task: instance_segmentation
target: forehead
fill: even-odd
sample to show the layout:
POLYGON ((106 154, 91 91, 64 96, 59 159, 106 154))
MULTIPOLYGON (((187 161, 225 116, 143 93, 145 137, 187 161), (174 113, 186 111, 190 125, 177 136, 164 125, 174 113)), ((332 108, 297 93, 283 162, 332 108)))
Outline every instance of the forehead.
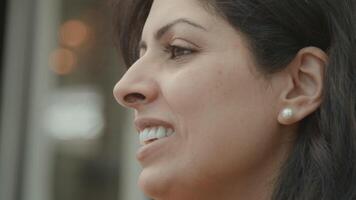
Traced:
POLYGON ((207 7, 199 0, 154 0, 148 17, 143 30, 143 36, 147 34, 156 30, 162 26, 167 24, 179 18, 186 18, 190 19, 199 24, 203 26, 208 30, 212 28, 216 19, 216 17, 213 13, 208 11, 207 7))

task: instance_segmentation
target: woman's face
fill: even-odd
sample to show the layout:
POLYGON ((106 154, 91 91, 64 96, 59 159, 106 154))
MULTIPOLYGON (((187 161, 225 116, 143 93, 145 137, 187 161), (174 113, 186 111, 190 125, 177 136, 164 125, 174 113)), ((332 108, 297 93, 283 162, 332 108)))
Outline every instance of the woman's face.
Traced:
POLYGON ((120 104, 135 110, 136 125, 163 126, 174 128, 174 134, 144 145, 139 151, 137 157, 143 168, 138 184, 148 196, 157 199, 232 199, 232 193, 256 193, 266 185, 266 177, 270 177, 274 174, 286 148, 277 120, 279 109, 276 104, 279 87, 274 82, 273 76, 267 81, 256 69, 253 58, 242 35, 224 20, 210 12, 196 0, 155 0, 143 30, 140 57, 129 69, 115 87, 114 94, 120 104), (253 187, 250 191, 247 187, 253 187))

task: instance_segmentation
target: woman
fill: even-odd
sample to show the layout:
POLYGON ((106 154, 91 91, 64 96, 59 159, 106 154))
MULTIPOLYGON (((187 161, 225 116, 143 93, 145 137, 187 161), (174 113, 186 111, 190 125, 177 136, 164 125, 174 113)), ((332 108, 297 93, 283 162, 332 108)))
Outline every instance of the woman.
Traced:
POLYGON ((356 98, 355 27, 354 20, 355 2, 351 0, 260 0, 133 0, 117 3, 120 47, 129 69, 115 87, 114 94, 120 104, 135 111, 135 122, 142 146, 136 155, 143 168, 138 184, 146 195, 156 200, 198 200, 202 199, 247 200, 335 200, 356 199, 356 145, 356 98))

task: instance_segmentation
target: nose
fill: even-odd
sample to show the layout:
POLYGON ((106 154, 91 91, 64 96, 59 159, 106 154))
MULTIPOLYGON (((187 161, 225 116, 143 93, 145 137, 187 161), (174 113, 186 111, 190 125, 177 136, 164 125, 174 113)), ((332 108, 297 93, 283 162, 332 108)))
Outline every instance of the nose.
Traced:
POLYGON ((157 98, 158 94, 158 86, 156 81, 148 74, 150 73, 145 74, 141 72, 141 73, 136 70, 131 70, 131 67, 124 75, 121 79, 115 86, 113 92, 116 99, 118 103, 124 107, 131 108, 138 110, 143 106, 153 101, 157 98))

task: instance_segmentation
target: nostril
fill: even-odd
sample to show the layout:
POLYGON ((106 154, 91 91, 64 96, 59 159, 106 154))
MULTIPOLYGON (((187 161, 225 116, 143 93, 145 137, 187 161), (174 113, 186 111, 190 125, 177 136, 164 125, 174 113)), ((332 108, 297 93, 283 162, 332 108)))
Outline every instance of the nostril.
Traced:
POLYGON ((132 93, 130 94, 129 94, 124 97, 124 101, 128 103, 136 103, 142 101, 143 101, 147 98, 145 96, 139 93, 132 93))

